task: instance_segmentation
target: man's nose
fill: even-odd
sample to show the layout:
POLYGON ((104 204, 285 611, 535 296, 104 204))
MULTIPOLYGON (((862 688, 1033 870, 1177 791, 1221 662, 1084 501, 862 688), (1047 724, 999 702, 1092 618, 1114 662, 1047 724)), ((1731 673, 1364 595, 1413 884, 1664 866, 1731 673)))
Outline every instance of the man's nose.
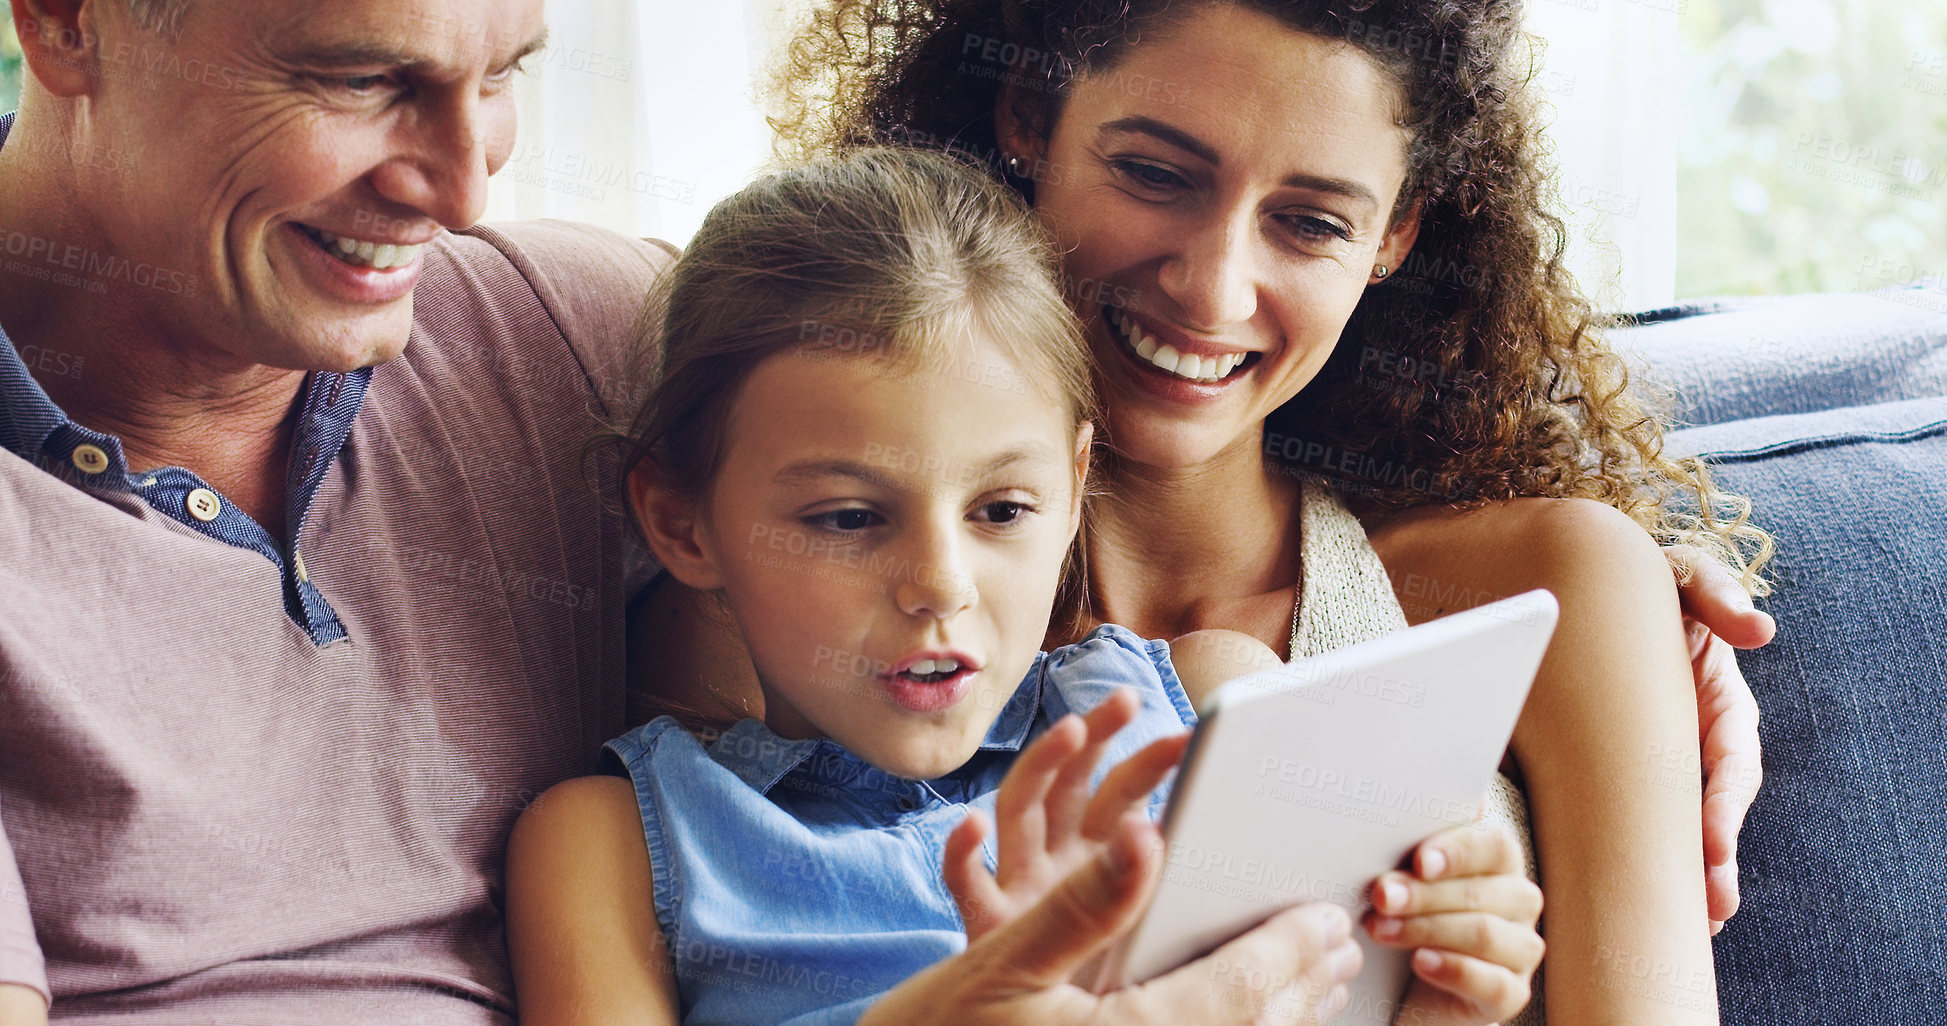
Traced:
POLYGON ((480 98, 471 95, 425 105, 396 129, 397 152, 373 172, 373 185, 384 198, 431 218, 451 230, 466 227, 478 220, 486 208, 489 167, 489 147, 480 98))

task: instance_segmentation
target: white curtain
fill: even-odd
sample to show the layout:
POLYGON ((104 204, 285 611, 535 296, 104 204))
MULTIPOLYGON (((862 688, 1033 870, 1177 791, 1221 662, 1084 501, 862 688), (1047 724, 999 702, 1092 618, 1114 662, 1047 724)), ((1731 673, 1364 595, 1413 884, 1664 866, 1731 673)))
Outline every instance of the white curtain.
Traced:
POLYGON ((770 158, 770 133, 756 107, 756 89, 765 59, 788 32, 790 14, 803 0, 552 0, 548 8, 549 46, 529 59, 516 87, 520 126, 512 158, 491 182, 487 221, 552 217, 591 222, 629 234, 686 243, 711 205, 746 182, 770 158))
POLYGON ((1676 154, 1681 83, 1677 14, 1690 0, 1528 0, 1528 30, 1540 37, 1546 49, 1536 83, 1557 113, 1548 129, 1560 168, 1563 194, 1576 228, 1568 260, 1582 286, 1606 310, 1642 310, 1671 303, 1676 291, 1676 154))

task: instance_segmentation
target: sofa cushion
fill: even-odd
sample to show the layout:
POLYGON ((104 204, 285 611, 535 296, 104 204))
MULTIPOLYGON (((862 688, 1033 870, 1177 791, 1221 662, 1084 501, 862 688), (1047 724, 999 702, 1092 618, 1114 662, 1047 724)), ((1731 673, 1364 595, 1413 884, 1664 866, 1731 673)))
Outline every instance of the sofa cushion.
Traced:
POLYGON ((1897 1026, 1947 1023, 1947 764, 1947 397, 1725 423, 1674 434, 1671 448, 1713 456, 1719 484, 1754 500, 1756 521, 1777 536, 1776 593, 1762 604, 1779 620, 1778 640, 1739 659, 1760 703, 1766 779, 1740 839, 1743 907, 1715 941, 1723 1022, 1752 1024, 1869 1022, 1897 1026))
POLYGON ((1800 413, 1947 394, 1947 292, 1937 287, 1888 290, 1870 294, 1833 294, 1703 300, 1632 316, 1633 326, 1611 331, 1609 341, 1637 367, 1639 380, 1676 390, 1675 422, 1699 425, 1781 414, 1800 413))

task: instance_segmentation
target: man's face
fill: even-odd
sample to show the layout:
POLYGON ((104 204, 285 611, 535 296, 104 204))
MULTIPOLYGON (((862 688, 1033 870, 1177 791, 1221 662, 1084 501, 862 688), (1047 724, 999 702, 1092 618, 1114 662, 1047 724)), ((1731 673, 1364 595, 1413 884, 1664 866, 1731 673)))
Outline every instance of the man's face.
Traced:
POLYGON ((145 317, 192 358, 302 370, 345 370, 391 359, 406 345, 423 246, 445 228, 462 228, 478 218, 486 200, 486 178, 508 158, 516 130, 512 82, 520 58, 538 46, 544 30, 540 0, 191 0, 176 39, 133 24, 120 0, 99 0, 83 23, 96 35, 100 70, 93 95, 77 116, 78 147, 129 154, 120 166, 94 167, 77 160, 78 201, 113 255, 195 283, 192 290, 130 290, 145 317))

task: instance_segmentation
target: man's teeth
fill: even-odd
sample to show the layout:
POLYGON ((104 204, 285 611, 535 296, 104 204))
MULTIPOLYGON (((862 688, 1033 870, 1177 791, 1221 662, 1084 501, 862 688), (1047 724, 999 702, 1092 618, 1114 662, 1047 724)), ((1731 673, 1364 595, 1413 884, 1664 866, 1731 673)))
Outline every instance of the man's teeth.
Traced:
POLYGON ((912 676, 928 676, 936 674, 951 674, 959 671, 960 665, 956 660, 948 659, 935 660, 931 659, 922 659, 914 662, 906 671, 912 676))
POLYGON ((1139 339, 1134 336, 1141 328, 1119 310, 1109 309, 1108 319, 1127 346, 1141 358, 1159 369, 1185 379, 1203 382, 1215 382, 1229 375, 1249 354, 1235 353, 1212 356, 1182 353, 1169 344, 1159 344, 1154 337, 1143 331, 1139 339))
POLYGON ((308 226, 303 226, 305 231, 324 248, 342 261, 360 266, 367 266, 380 270, 407 265, 417 260, 426 244, 405 245, 379 244, 337 236, 308 226))

